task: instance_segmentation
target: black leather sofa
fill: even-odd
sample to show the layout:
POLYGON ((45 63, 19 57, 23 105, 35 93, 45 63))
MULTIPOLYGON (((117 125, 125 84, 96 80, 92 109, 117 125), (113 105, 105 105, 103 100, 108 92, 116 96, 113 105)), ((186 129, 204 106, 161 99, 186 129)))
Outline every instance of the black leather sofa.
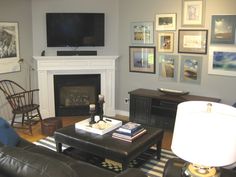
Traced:
POLYGON ((70 157, 60 153, 58 153, 44 147, 35 145, 23 139, 20 139, 19 143, 14 147, 0 145, 0 177, 146 177, 146 175, 138 169, 130 168, 119 174, 114 173, 110 171, 94 166, 85 162, 75 160, 70 157))

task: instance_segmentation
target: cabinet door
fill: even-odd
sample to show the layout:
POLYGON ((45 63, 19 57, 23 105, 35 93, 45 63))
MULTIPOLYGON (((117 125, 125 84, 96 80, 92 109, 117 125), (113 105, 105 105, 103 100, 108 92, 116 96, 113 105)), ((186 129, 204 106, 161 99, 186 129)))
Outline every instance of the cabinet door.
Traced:
POLYGON ((143 124, 149 125, 150 114, 151 106, 151 98, 143 97, 142 96, 130 95, 130 121, 132 121, 143 124))

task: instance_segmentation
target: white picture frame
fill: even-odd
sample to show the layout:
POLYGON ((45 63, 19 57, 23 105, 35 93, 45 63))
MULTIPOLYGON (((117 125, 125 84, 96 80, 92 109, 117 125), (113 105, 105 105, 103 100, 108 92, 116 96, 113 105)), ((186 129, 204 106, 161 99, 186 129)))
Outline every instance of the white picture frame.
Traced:
POLYGON ((170 13, 168 14, 156 14, 156 30, 159 31, 172 31, 176 30, 176 13, 170 13))
POLYGON ((6 73, 20 71, 19 56, 19 50, 18 23, 14 22, 0 22, 0 73, 6 73))
POLYGON ((205 6, 205 0, 183 0, 182 3, 182 26, 189 27, 203 27, 204 25, 205 6))
POLYGON ((142 44, 140 45, 147 44, 153 44, 154 42, 153 30, 154 28, 153 22, 132 22, 131 25, 131 43, 135 45, 142 44))
POLYGON ((214 46, 216 47, 210 47, 209 50, 209 57, 208 70, 208 74, 220 75, 225 76, 236 76, 236 47, 232 46, 233 47, 218 46, 214 46))
POLYGON ((172 32, 159 32, 157 36, 157 51, 159 52, 168 53, 172 53, 174 50, 174 33, 172 32))

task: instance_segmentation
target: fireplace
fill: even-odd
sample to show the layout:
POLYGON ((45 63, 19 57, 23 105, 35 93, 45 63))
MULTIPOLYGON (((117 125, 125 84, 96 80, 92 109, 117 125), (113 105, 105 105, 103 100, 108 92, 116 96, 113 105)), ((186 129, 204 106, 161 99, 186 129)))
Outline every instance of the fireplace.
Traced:
POLYGON ((100 93, 101 88, 100 85, 100 74, 84 74, 82 75, 54 75, 54 86, 55 108, 55 115, 58 116, 82 116, 89 115, 89 104, 97 104, 98 96, 100 93))
POLYGON ((39 90, 39 97, 40 111, 43 118, 52 117, 56 115, 55 111, 54 76, 57 75, 81 75, 100 74, 100 85, 101 89, 100 93, 104 96, 105 100, 104 109, 104 114, 108 116, 115 116, 115 61, 119 56, 34 56, 34 62, 38 77, 37 81, 39 90))

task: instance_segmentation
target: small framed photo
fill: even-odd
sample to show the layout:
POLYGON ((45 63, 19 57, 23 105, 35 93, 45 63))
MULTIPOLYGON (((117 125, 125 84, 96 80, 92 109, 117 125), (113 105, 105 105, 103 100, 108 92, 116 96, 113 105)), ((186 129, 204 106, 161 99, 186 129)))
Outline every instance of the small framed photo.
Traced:
POLYGON ((158 35, 158 40, 157 38, 158 45, 157 43, 158 49, 157 51, 160 52, 173 52, 174 50, 174 33, 170 32, 159 32, 158 35))
POLYGON ((183 6, 182 13, 182 26, 190 27, 203 26, 204 26, 204 22, 205 0, 183 0, 182 2, 183 6))
POLYGON ((179 62, 178 59, 179 59, 178 55, 168 55, 162 54, 160 55, 159 56, 159 78, 160 80, 173 81, 177 81, 178 77, 178 67, 179 62))
POLYGON ((206 54, 207 52, 207 46, 208 30, 179 30, 178 50, 179 53, 185 53, 202 54, 206 54))
POLYGON ((221 46, 219 47, 211 47, 209 51, 209 59, 208 70, 208 74, 222 75, 227 76, 236 76, 236 47, 227 47, 221 46))
POLYGON ((154 42, 153 31, 154 27, 153 26, 153 22, 132 22, 131 25, 131 43, 134 44, 153 44, 154 42))
POLYGON ((130 46, 129 49, 129 66, 130 72, 134 72, 151 73, 155 74, 155 47, 134 46, 130 46))
POLYGON ((211 27, 211 44, 234 44, 236 43, 235 39, 236 27, 236 15, 214 15, 212 16, 211 27))
POLYGON ((172 14, 156 14, 156 30, 161 31, 166 31, 164 30, 169 31, 176 30, 176 14, 174 13, 172 14))
POLYGON ((4 73, 20 71, 19 56, 19 48, 18 29, 18 23, 14 22, 0 22, 0 73, 4 73))
POLYGON ((202 57, 200 56, 181 56, 181 64, 180 81, 183 82, 188 83, 199 84, 201 83, 201 79, 202 63, 202 57))

